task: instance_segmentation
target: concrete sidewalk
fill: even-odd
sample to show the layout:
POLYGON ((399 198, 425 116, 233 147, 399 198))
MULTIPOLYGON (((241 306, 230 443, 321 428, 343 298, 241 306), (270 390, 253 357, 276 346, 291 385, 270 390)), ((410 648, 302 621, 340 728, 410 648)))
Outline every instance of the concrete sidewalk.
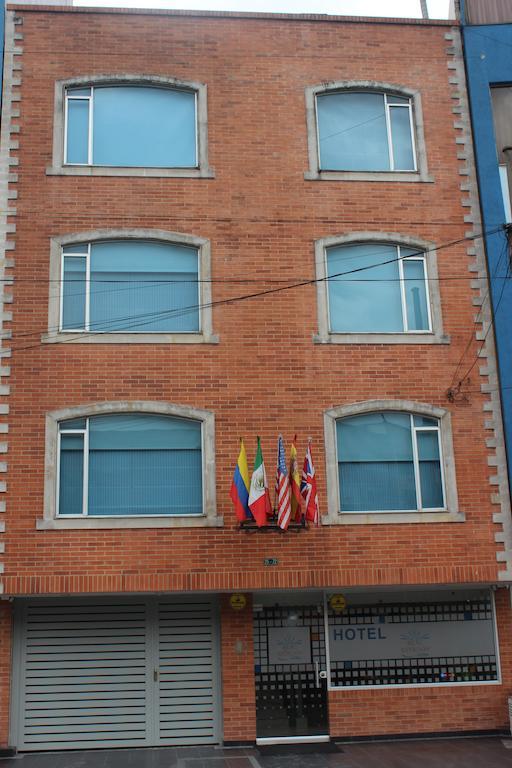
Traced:
POLYGON ((277 755, 261 753, 257 748, 222 749, 209 747, 101 750, 72 752, 24 753, 8 758, 0 758, 0 768, 503 768, 512 767, 512 739, 496 737, 458 739, 437 739, 387 742, 337 743, 339 750, 328 753, 316 752, 303 753, 301 749, 277 755))

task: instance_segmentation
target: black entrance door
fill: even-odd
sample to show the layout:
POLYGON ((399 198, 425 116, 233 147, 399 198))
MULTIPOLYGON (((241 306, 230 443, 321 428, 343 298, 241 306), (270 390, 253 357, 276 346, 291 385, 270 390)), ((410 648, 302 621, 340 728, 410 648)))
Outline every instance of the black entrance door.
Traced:
POLYGON ((319 606, 285 606, 265 607, 254 612, 255 682, 256 686, 257 738, 270 738, 326 735, 328 730, 325 637, 323 607, 319 606))

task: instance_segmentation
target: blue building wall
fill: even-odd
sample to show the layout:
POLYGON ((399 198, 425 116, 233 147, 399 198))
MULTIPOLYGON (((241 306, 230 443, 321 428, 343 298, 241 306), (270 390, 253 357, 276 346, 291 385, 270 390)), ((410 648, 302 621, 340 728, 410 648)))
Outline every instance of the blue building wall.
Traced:
MULTIPOLYGON (((464 4, 461 0, 461 19, 463 23, 463 36, 476 158, 484 230, 488 232, 504 225, 506 220, 501 189, 492 110, 491 85, 512 85, 512 24, 499 24, 480 26, 464 26, 464 4)), ((512 279, 505 279, 511 272, 505 230, 492 234, 486 234, 485 238, 497 348, 509 473, 509 481, 512 487, 512 279)))
POLYGON ((3 67, 4 49, 5 27, 5 0, 0 0, 0 108, 2 102, 3 80, 3 67))

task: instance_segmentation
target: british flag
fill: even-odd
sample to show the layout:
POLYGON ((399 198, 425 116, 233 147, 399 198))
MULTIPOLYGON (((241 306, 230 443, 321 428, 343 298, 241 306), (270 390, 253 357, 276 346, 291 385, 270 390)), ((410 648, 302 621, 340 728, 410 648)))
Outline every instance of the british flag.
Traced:
POLYGON ((289 479, 286 462, 284 446, 281 434, 278 439, 278 455, 277 462, 276 485, 277 512, 278 524, 281 529, 286 530, 290 522, 291 516, 291 496, 289 479))
POLYGON ((311 452, 311 440, 309 440, 304 461, 301 485, 301 494, 304 500, 304 511, 306 519, 315 525, 319 525, 319 508, 315 472, 311 452))

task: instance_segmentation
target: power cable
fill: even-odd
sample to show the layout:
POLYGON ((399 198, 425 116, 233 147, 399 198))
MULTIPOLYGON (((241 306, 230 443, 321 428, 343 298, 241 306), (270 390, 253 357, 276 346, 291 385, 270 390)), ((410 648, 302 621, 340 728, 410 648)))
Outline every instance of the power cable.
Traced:
MULTIPOLYGON (((484 308, 484 306, 490 295, 491 280, 495 280, 504 256, 507 252, 507 239, 504 240, 498 261, 496 264, 492 278, 488 282, 487 289, 478 313, 473 322, 472 330, 464 350, 460 357, 456 367, 450 384, 449 391, 452 389, 457 377, 458 372, 462 364, 464 358, 473 343, 476 325, 482 323, 482 315, 484 308)), ((509 270, 508 267, 502 281, 506 279, 510 279, 509 270)), ((459 385, 462 383, 459 380, 459 385)))
MULTIPOLYGON (((147 313, 145 317, 152 316, 146 323, 138 323, 138 325, 150 324, 160 317, 179 317, 200 309, 228 305, 242 301, 249 300, 297 288, 315 284, 346 275, 362 272, 376 267, 400 261, 415 255, 422 255, 429 252, 441 250, 465 242, 481 238, 485 235, 500 231, 503 227, 498 227, 494 230, 490 230, 486 233, 476 233, 445 243, 433 248, 384 261, 377 264, 360 267, 344 272, 337 273, 331 276, 310 279, 297 282, 248 294, 233 297, 226 299, 200 304, 192 305, 176 310, 171 309, 154 313, 147 313)), ((103 332, 96 332, 85 331, 78 336, 63 340, 60 344, 70 343, 88 336, 103 332)), ((23 351, 42 346, 40 341, 38 344, 21 347, 12 347, 13 351, 23 351)), ((134 315, 124 319, 133 325, 134 315)), ((130 330, 128 325, 122 330, 130 330)))

